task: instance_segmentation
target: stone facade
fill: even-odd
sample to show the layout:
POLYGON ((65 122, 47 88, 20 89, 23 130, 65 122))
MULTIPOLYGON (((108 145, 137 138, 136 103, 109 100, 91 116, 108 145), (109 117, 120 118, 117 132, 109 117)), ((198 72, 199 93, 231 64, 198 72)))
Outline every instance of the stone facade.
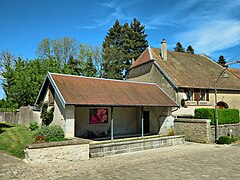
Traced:
POLYGON ((186 140, 189 141, 201 143, 210 143, 211 136, 210 121, 209 119, 189 119, 179 118, 174 120, 174 133, 177 135, 185 135, 186 140))
POLYGON ((127 79, 127 81, 147 82, 155 83, 164 91, 165 91, 175 102, 177 98, 177 94, 175 89, 173 85, 168 81, 164 75, 159 72, 158 67, 155 67, 157 66, 152 63, 154 62, 149 62, 147 63, 136 67, 130 70, 127 79))
POLYGON ((90 144, 90 156, 93 157, 98 157, 111 155, 118 154, 126 153, 130 152, 146 150, 151 149, 163 147, 176 145, 183 144, 185 143, 185 139, 184 136, 180 135, 181 136, 177 136, 159 137, 160 136, 141 138, 131 138, 123 140, 116 140, 112 142, 111 141, 105 142, 96 142, 92 141, 90 144))
POLYGON ((85 160, 89 159, 89 142, 88 140, 80 139, 77 139, 66 141, 61 142, 57 142, 43 143, 27 145, 25 149, 25 159, 27 162, 40 163, 59 162, 63 162, 76 161, 85 160))
MULTIPOLYGON (((201 143, 214 143, 215 141, 215 127, 214 125, 210 125, 210 120, 206 119, 194 119, 182 118, 178 118, 174 120, 174 133, 177 135, 185 135, 187 141, 189 141, 201 143)), ((231 136, 236 137, 240 135, 240 123, 235 123, 237 124, 229 124, 219 125, 218 127, 219 133, 219 137, 222 136, 231 136)))
MULTIPOLYGON (((236 137, 240 136, 240 123, 235 123, 237 124, 232 124, 218 125, 219 134, 219 138, 221 136, 231 136, 236 137)), ((211 142, 214 142, 215 138, 214 140, 215 134, 215 126, 213 125, 211 125, 211 142)))

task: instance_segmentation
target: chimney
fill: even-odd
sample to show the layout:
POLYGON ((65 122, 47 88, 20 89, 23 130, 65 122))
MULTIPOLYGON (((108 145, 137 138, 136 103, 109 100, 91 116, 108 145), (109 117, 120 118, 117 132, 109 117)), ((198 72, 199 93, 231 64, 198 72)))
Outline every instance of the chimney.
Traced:
POLYGON ((132 66, 135 62, 135 60, 133 56, 132 59, 132 66))
POLYGON ((161 57, 165 60, 167 60, 167 43, 164 38, 161 43, 161 57))

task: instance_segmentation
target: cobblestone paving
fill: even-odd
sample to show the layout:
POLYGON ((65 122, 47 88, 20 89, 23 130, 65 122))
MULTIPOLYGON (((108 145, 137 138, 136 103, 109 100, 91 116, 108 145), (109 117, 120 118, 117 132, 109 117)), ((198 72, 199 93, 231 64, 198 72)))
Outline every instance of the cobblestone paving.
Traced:
POLYGON ((240 179, 240 145, 211 145, 191 143, 186 143, 188 144, 138 152, 111 156, 100 158, 95 158, 85 161, 79 162, 52 164, 25 164, 22 160, 0 153, 0 179, 71 179, 125 179, 149 179, 147 180, 156 179, 240 179))

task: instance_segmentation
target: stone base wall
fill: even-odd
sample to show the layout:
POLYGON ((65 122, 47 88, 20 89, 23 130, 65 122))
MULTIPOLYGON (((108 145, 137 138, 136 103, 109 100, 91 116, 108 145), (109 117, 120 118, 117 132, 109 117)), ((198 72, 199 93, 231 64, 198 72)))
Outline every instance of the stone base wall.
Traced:
MULTIPOLYGON (((219 134, 219 138, 221 136, 231 136, 236 137, 240 135, 240 123, 235 123, 237 124, 232 124, 218 125, 219 134)), ((211 141, 214 142, 215 138, 214 140, 215 134, 215 126, 213 125, 211 125, 211 141)))
POLYGON ((75 140, 71 140, 60 142, 54 142, 44 143, 34 144, 28 145, 25 149, 25 159, 27 162, 40 163, 61 162, 65 162, 76 161, 85 160, 89 159, 89 140, 79 139, 73 139, 75 140))
MULTIPOLYGON (((183 118, 179 118, 174 120, 174 133, 177 135, 185 135, 186 141, 189 141, 201 143, 214 143, 215 141, 215 127, 214 125, 210 125, 210 120, 206 119, 193 119, 183 118)), ((227 136, 227 135, 231 136, 236 137, 240 135, 240 123, 235 123, 237 124, 229 124, 219 125, 218 127, 219 133, 219 137, 222 136, 227 136)))
POLYGON ((130 140, 130 139, 123 141, 125 140, 116 140, 112 142, 91 142, 90 145, 90 157, 98 157, 112 155, 126 153, 130 152, 139 151, 157 148, 182 144, 186 143, 185 142, 185 137, 183 136, 175 136, 161 137, 157 136, 159 137, 147 137, 143 139, 140 138, 136 139, 137 138, 130 140))
POLYGON ((191 119, 183 118, 179 118, 174 120, 174 133, 177 135, 185 135, 185 140, 194 142, 203 143, 210 143, 211 141, 211 137, 210 120, 208 119, 191 119))

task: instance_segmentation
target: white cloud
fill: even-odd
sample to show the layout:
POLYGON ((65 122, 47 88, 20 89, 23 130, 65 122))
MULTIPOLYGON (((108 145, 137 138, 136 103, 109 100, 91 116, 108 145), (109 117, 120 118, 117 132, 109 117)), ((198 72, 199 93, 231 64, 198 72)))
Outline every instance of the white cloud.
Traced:
POLYGON ((210 22, 205 24, 201 24, 197 27, 194 29, 184 33, 178 35, 179 39, 179 41, 184 42, 193 46, 195 50, 196 50, 201 53, 211 54, 212 53, 218 50, 226 49, 227 48, 232 47, 240 43, 240 23, 239 21, 227 20, 222 20, 224 21, 220 21, 210 22))

